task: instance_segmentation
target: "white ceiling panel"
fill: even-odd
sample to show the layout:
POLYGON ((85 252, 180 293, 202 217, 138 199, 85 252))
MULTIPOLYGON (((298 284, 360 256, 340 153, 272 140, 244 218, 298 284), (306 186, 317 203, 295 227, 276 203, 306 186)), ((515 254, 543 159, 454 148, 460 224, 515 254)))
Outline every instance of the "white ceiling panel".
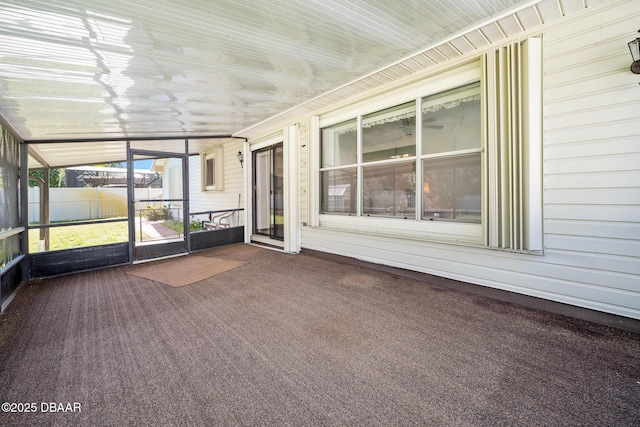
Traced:
POLYGON ((427 55, 423 53, 420 54, 415 56, 411 58, 413 60, 424 68, 427 68, 437 63, 427 55))
POLYGON ((574 13, 584 8, 585 0, 563 0, 562 4, 563 12, 565 15, 569 14, 574 13))
POLYGON ((87 158, 91 159, 93 153, 100 153, 99 159, 91 163, 112 163, 126 161, 126 141, 107 141, 105 142, 83 142, 81 147, 76 144, 61 143, 53 143, 39 144, 36 146, 30 146, 30 150, 34 152, 35 156, 30 156, 29 161, 29 168, 38 168, 44 166, 66 166, 85 165, 87 158), (47 165, 42 165, 36 159, 39 158, 44 159, 47 165), (50 164, 53 160, 54 164, 50 164))
POLYGON ((500 42, 506 38, 506 36, 504 32, 500 26, 496 21, 485 26, 480 29, 485 37, 492 43, 496 43, 500 42))
POLYGON ((466 34, 465 37, 473 46, 476 50, 481 49, 491 43, 482 32, 478 29, 479 30, 472 31, 466 34))
POLYGON ((440 50, 441 45, 437 47, 433 49, 432 49, 425 53, 426 56, 430 59, 436 64, 439 64, 445 62, 450 59, 440 50))
POLYGON ((509 37, 523 32, 524 28, 515 15, 510 15, 498 21, 498 23, 503 32, 509 37))
POLYGON ((563 16, 562 3, 556 0, 543 0, 537 5, 538 11, 542 18, 543 22, 549 22, 558 19, 563 16))
MULTIPOLYGON (((405 57, 526 2, 522 0, 502 0, 497 7, 491 0, 365 1, 273 0, 269 1, 107 0, 1 0, 0 5, 0 112, 25 140, 42 140, 72 138, 139 137, 158 135, 234 133, 405 57)), ((379 79, 382 84, 405 73, 391 73, 379 79)))
POLYGON ((454 47, 456 51, 460 52, 462 54, 466 54, 476 50, 476 49, 464 35, 453 40, 449 43, 454 47))
POLYGON ((420 64, 415 58, 410 58, 402 62, 402 65, 406 68, 411 71, 412 74, 415 74, 417 72, 424 70, 425 67, 420 64))
POLYGON ((426 0, 263 0, 0 0, 0 114, 25 141, 39 141, 76 139, 141 138, 175 136, 246 135, 268 126, 279 126, 289 110, 297 106, 314 107, 339 94, 352 93, 352 85, 364 78, 364 86, 374 88, 468 53, 520 30, 517 20, 509 16, 518 12, 525 27, 532 26, 538 13, 546 19, 563 13, 559 4, 568 1, 570 10, 580 9, 579 0, 426 0))

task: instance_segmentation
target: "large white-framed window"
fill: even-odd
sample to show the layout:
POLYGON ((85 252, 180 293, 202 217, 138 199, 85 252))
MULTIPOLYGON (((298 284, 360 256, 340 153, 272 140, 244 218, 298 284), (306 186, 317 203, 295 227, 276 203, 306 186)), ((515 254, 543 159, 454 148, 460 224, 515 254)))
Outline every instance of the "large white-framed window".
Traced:
POLYGON ((482 156, 483 138, 482 134, 480 84, 479 82, 422 98, 422 139, 421 143, 422 193, 422 220, 444 220, 462 222, 481 223, 482 213, 482 156))
POLYGON ((357 197, 358 153, 357 130, 357 121, 354 119, 323 128, 321 132, 321 140, 320 161, 322 170, 320 174, 321 198, 321 212, 326 213, 356 215, 358 203, 357 197))
POLYGON ((223 147, 218 147, 214 149, 201 154, 201 173, 202 191, 222 191, 223 189, 224 178, 223 171, 223 147))
POLYGON ((539 37, 522 41, 515 41, 487 52, 479 59, 363 101, 317 118, 315 123, 319 137, 315 142, 321 160, 316 164, 318 182, 317 215, 312 217, 312 225, 356 232, 402 238, 454 242, 529 253, 542 253, 542 118, 542 45, 539 37))
POLYGON ((412 101, 361 116, 361 158, 362 206, 361 215, 398 218, 415 218, 415 208, 416 176, 415 172, 416 152, 416 101, 412 101))
POLYGON ((321 193, 321 214, 345 214, 364 217, 381 217, 435 221, 481 222, 482 163, 481 159, 482 141, 480 83, 476 82, 354 118, 350 120, 322 128, 321 133, 321 167, 320 171, 321 193))

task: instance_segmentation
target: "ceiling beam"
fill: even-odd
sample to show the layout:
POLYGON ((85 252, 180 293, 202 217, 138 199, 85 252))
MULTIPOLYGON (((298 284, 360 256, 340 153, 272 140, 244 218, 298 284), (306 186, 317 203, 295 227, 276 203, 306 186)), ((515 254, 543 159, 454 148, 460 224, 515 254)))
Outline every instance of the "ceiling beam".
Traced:
POLYGON ((191 140, 200 139, 240 139, 246 142, 247 138, 238 136, 228 135, 217 135, 195 136, 183 136, 161 137, 133 137, 117 138, 113 137, 109 138, 96 138, 74 139, 48 140, 28 140, 22 141, 26 144, 45 144, 68 143, 104 142, 131 141, 152 141, 175 140, 182 140, 187 139, 191 140))

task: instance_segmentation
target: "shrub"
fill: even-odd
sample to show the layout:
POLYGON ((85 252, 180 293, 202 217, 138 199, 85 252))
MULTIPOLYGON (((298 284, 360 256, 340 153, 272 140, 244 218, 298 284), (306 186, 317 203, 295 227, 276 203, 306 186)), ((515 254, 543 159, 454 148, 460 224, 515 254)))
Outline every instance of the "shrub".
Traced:
POLYGON ((171 215, 170 210, 166 205, 160 208, 151 208, 149 205, 146 210, 142 210, 141 215, 145 218, 150 221, 156 221, 163 220, 172 219, 171 215))
POLYGON ((190 230, 193 231, 201 230, 202 228, 202 224, 200 220, 192 218, 190 222, 190 230))

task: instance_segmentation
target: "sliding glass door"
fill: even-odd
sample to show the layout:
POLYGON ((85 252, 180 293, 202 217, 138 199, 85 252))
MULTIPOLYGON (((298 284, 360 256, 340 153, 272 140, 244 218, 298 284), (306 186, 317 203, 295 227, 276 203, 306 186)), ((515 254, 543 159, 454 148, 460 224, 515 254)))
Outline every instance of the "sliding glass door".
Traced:
POLYGON ((284 183, 283 164, 284 160, 282 143, 255 151, 252 155, 253 177, 253 235, 264 236, 274 240, 284 240, 284 202, 283 197, 284 183))

